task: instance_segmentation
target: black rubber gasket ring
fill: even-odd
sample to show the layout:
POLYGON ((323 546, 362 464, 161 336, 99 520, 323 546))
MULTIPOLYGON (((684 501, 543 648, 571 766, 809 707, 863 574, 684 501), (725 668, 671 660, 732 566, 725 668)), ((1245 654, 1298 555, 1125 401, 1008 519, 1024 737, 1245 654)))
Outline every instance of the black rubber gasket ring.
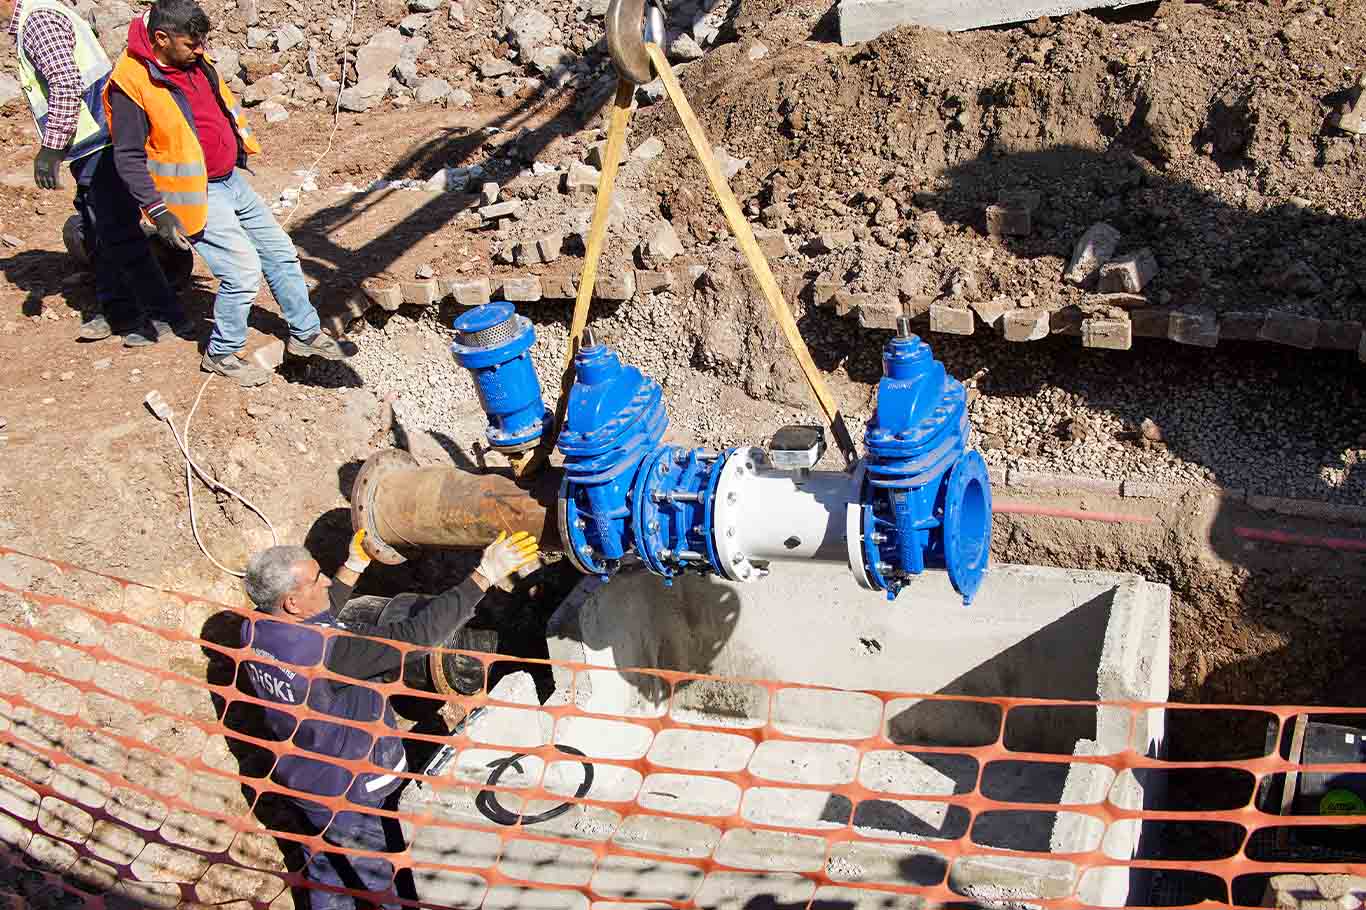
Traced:
MULTIPOLYGON (((475 800, 475 807, 489 820, 502 826, 531 825, 554 819, 564 814, 576 805, 569 801, 539 814, 527 816, 510 812, 498 803, 496 790, 481 790, 475 800)), ((508 758, 498 760, 492 764, 494 769, 487 780, 487 786, 495 786, 507 768, 515 766, 520 759, 527 757, 528 753, 517 753, 508 758)), ((582 798, 590 791, 594 777, 593 764, 581 761, 584 772, 584 779, 573 796, 577 799, 582 798)), ((572 746, 557 744, 556 748, 561 752, 586 758, 585 753, 572 746)))

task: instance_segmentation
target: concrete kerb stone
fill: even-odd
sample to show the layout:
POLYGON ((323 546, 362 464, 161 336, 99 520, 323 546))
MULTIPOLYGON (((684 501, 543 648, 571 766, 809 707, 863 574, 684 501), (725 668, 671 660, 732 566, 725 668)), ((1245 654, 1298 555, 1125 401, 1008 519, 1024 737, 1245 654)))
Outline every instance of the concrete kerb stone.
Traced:
POLYGON ((974 333, 976 317, 973 312, 969 309, 940 304, 933 304, 930 308, 930 328, 932 332, 963 335, 970 335, 974 333))
POLYGON ((1273 312, 1267 314, 1261 330, 1258 335, 1259 339, 1302 349, 1312 349, 1316 345, 1319 328, 1319 320, 1299 315, 1273 312))
POLYGON ((1127 318, 1093 318, 1083 320, 1081 328, 1082 345, 1086 347, 1100 349, 1123 350, 1130 350, 1132 346, 1132 326, 1127 318))
POLYGON ((361 282, 361 288, 374 304, 387 311, 397 311, 403 302, 403 293, 401 288, 398 284, 384 281, 377 278, 367 278, 361 282))
POLYGON ((1048 310, 1038 309, 1017 309, 1006 312, 1002 318, 1001 323, 1003 334, 1007 341, 1016 342, 1025 342, 1041 340, 1048 337, 1050 333, 1050 318, 1048 310))
POLYGON ((490 281, 487 277, 466 279, 457 278, 451 279, 443 279, 440 283, 440 288, 442 295, 451 297, 459 304, 465 306, 476 306, 485 304, 490 301, 492 291, 490 281))
POLYGON ((400 288, 403 303, 426 307, 438 302, 442 296, 436 279, 420 279, 402 282, 400 288))

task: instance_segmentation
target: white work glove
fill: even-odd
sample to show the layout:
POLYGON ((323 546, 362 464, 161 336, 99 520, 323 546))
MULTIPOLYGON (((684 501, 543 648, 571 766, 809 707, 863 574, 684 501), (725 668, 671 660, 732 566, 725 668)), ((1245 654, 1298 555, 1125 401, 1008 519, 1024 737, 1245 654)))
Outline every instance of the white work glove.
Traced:
POLYGON ((498 538, 484 550, 477 570, 490 585, 497 585, 508 578, 519 569, 535 561, 539 552, 537 540, 524 530, 509 537, 506 532, 501 532, 498 538))
POLYGON ((366 529, 357 530, 351 540, 347 559, 344 563, 344 567, 358 574, 364 573, 372 560, 363 548, 363 544, 366 534, 366 529))

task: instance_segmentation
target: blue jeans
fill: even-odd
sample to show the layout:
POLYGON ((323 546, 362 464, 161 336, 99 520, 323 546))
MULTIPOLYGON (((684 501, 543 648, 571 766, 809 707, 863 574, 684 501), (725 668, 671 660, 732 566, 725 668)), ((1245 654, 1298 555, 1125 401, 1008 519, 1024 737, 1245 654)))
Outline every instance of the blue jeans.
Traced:
POLYGON ((259 291, 262 273, 294 337, 306 341, 321 331, 319 317, 309 298, 298 255, 293 243, 239 170, 235 170, 227 179, 208 183, 208 214, 206 230, 192 242, 195 250, 220 282, 214 305, 214 325, 206 352, 213 357, 240 351, 245 345, 249 310, 259 291))
POLYGON ((151 250, 148 239, 140 227, 140 209, 115 170, 112 149, 105 149, 72 162, 70 168, 77 185, 75 205, 83 223, 83 231, 95 274, 96 299, 101 311, 117 331, 140 327, 149 316, 175 324, 185 319, 185 313, 151 250))

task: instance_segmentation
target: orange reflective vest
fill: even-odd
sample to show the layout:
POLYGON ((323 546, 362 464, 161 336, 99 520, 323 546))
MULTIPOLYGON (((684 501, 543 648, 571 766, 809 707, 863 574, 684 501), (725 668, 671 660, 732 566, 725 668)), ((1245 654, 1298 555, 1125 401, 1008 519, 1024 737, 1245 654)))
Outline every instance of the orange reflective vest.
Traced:
MULTIPOLYGON (((149 123, 149 131, 145 146, 148 170, 168 209, 175 213, 190 236, 202 233, 207 223, 207 174, 204 156, 187 102, 182 93, 153 70, 154 66, 132 56, 125 50, 114 67, 109 83, 115 85, 145 112, 149 123)), ((260 146, 248 124, 243 110, 226 84, 205 58, 201 64, 218 87, 220 101, 236 131, 242 148, 248 155, 260 153, 260 146)), ((107 86, 104 95, 105 119, 113 121, 107 86)))

